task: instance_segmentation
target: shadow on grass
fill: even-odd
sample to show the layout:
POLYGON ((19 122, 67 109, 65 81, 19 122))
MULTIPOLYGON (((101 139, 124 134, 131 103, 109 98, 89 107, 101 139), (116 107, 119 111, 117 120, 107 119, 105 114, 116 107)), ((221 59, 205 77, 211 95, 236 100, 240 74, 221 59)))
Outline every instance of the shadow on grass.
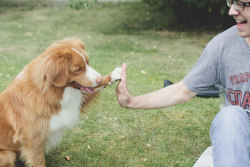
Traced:
POLYGON ((140 2, 130 2, 128 3, 120 3, 116 4, 112 3, 102 3, 96 4, 103 7, 104 8, 108 6, 110 7, 114 6, 114 8, 119 8, 123 9, 118 12, 117 12, 116 16, 109 20, 108 24, 106 24, 100 27, 100 31, 105 34, 112 34, 116 33, 121 34, 136 33, 141 31, 154 30, 163 30, 167 28, 170 28, 174 21, 174 18, 171 16, 173 11, 169 10, 169 15, 167 16, 162 15, 161 13, 147 4, 140 2))
POLYGON ((9 11, 5 9, 14 10, 25 11, 32 10, 38 7, 46 7, 60 5, 65 5, 65 3, 54 2, 46 0, 45 1, 41 0, 24 0, 20 1, 16 0, 0 0, 0 14, 1 14, 7 11, 9 11))
MULTIPOLYGON (((131 34, 146 31, 159 31, 164 30, 175 31, 195 31, 191 30, 177 22, 173 10, 169 8, 164 9, 165 14, 161 13, 159 9, 154 8, 147 4, 139 1, 135 2, 119 2, 115 3, 109 2, 100 2, 88 9, 84 8, 77 9, 71 8, 72 11, 77 10, 85 10, 84 14, 88 15, 88 10, 94 10, 94 13, 99 17, 95 20, 99 20, 99 24, 96 24, 95 29, 100 32, 107 35, 112 34, 131 34), (103 14, 101 16, 97 14, 99 12, 103 14), (108 12, 102 12, 106 10, 108 12), (105 16, 106 18, 101 19, 105 16), (108 14, 108 16, 105 15, 108 14)), ((6 12, 6 9, 23 11, 32 10, 38 7, 45 7, 43 8, 58 6, 56 7, 70 8, 69 3, 58 1, 54 2, 50 0, 41 1, 43 0, 31 1, 25 0, 21 1, 13 0, 8 1, 6 0, 0 0, 0 14, 6 12)), ((201 29, 197 31, 202 31, 201 29)))
POLYGON ((184 32, 182 31, 195 32, 214 31, 216 32, 221 30, 219 29, 209 29, 205 27, 191 27, 193 26, 188 27, 183 24, 178 22, 173 10, 169 7, 162 9, 155 8, 146 3, 140 2, 129 2, 125 3, 99 3, 94 7, 105 8, 109 8, 112 10, 119 9, 115 16, 108 20, 107 20, 106 24, 101 25, 99 28, 100 31, 105 34, 131 34, 146 31, 163 31, 165 30, 177 32, 184 32))

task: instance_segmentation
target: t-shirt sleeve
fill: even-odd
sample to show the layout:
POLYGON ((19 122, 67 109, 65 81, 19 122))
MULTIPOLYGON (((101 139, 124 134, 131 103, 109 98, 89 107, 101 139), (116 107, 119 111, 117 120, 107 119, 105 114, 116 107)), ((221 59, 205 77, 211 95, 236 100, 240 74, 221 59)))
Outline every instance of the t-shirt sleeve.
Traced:
POLYGON ((184 84, 188 87, 187 88, 194 92, 198 92, 213 86, 219 82, 219 71, 217 70, 219 65, 220 56, 219 41, 215 39, 213 39, 208 43, 199 59, 188 74, 183 80, 184 84))

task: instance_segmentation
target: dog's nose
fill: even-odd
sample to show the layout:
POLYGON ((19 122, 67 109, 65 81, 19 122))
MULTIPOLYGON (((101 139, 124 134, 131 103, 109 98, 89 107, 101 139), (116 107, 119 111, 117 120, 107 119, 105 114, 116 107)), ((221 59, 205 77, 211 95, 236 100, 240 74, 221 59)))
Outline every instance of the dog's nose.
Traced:
POLYGON ((101 77, 97 77, 96 82, 98 84, 102 82, 103 78, 101 77))

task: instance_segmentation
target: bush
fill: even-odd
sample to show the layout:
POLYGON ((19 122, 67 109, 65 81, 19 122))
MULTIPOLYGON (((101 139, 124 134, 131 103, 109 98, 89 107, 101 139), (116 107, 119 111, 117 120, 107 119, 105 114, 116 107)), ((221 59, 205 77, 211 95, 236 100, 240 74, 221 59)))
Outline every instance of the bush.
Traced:
POLYGON ((227 14, 228 12, 228 8, 226 4, 225 0, 170 0, 142 0, 146 3, 147 3, 153 7, 154 7, 164 15, 165 15, 170 11, 167 9, 172 9, 177 20, 178 25, 188 26, 190 28, 201 28, 199 27, 208 28, 218 29, 221 28, 226 28, 233 25, 233 19, 227 14))
POLYGON ((78 9, 83 8, 87 9, 94 5, 95 3, 96 5, 97 0, 69 0, 69 5, 70 7, 78 10, 78 9))

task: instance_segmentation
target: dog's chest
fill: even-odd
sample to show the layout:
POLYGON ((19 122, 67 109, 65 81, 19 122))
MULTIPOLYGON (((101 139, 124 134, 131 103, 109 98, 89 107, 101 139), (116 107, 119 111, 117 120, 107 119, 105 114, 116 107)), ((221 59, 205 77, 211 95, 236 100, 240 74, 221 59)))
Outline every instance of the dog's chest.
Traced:
POLYGON ((82 104, 82 95, 80 91, 76 89, 70 87, 66 87, 63 96, 63 98, 60 102, 61 106, 62 107, 60 112, 56 115, 53 115, 50 122, 50 131, 54 131, 58 130, 62 128, 70 129, 74 127, 77 122, 79 121, 81 104, 82 104))
POLYGON ((72 129, 78 122, 80 119, 80 112, 81 106, 83 99, 82 93, 78 90, 70 87, 66 87, 63 95, 63 99, 60 101, 61 107, 61 111, 57 114, 52 116, 50 122, 50 133, 48 137, 45 142, 45 148, 44 148, 46 152, 58 144, 61 140, 63 132, 68 129, 72 129))

